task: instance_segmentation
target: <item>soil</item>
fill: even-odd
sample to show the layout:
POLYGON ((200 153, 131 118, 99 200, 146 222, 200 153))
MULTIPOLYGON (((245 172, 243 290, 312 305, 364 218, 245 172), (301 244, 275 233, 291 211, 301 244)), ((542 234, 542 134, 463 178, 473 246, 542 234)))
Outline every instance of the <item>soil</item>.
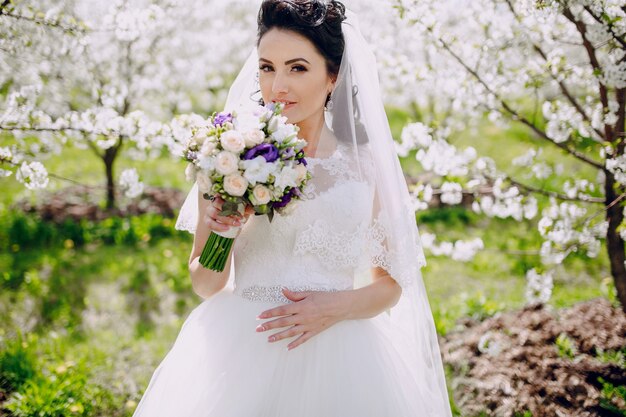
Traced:
POLYGON ((15 204, 16 208, 28 213, 38 213, 42 220, 61 223, 68 219, 75 221, 82 219, 97 221, 113 216, 126 216, 150 213, 159 214, 165 217, 172 218, 181 206, 186 196, 185 192, 172 188, 146 187, 140 197, 129 199, 119 195, 117 199, 118 207, 114 209, 106 209, 103 202, 104 198, 103 194, 82 186, 70 186, 55 192, 44 192, 34 204, 26 200, 19 201, 15 204))
POLYGON ((623 356, 612 363, 597 358, 599 349, 626 352, 626 313, 603 298, 596 298, 559 311, 540 306, 530 306, 518 311, 501 313, 480 322, 464 318, 465 329, 446 335, 441 346, 444 362, 453 367, 452 391, 462 416, 572 416, 626 416, 626 405, 621 397, 613 396, 608 407, 601 407, 602 385, 598 380, 600 376, 615 386, 626 386, 626 370, 623 356), (559 335, 571 341, 570 355, 560 354, 556 342, 559 335))

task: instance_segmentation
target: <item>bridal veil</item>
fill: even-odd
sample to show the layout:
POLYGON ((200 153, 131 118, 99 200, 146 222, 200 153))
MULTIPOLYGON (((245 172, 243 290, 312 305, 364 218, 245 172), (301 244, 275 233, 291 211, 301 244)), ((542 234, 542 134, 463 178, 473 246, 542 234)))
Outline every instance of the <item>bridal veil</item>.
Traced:
MULTIPOLYGON (((421 272, 426 263, 409 191, 397 155, 382 100, 375 57, 359 28, 357 16, 351 10, 346 10, 346 19, 341 23, 345 46, 338 76, 331 98, 333 103, 326 112, 326 122, 338 140, 352 152, 355 159, 358 178, 370 186, 372 223, 361 233, 355 247, 354 236, 350 239, 352 244, 344 250, 358 250, 360 254, 356 282, 365 285, 371 282, 370 269, 375 266, 383 267, 402 287, 402 295, 396 305, 375 319, 383 321, 385 325, 381 327, 415 380, 415 385, 422 391, 414 394, 428 401, 429 416, 444 417, 451 416, 445 377, 436 330, 421 272)), ((229 90, 225 111, 251 109, 258 106, 258 54, 255 46, 229 90)), ((182 207, 175 228, 194 233, 197 219, 197 185, 194 185, 182 207)), ((324 152, 332 146, 321 139, 316 152, 324 152)), ((233 288, 234 270, 232 267, 228 286, 233 288)))

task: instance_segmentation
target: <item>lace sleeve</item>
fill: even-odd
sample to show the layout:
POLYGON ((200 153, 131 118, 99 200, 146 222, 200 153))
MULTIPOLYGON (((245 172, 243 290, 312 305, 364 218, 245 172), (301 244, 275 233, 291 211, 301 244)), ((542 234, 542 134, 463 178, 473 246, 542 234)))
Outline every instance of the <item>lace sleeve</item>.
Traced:
MULTIPOLYGON (((366 229, 365 238, 366 257, 372 267, 380 267, 386 270, 403 288, 415 282, 416 275, 421 267, 426 265, 419 233, 415 234, 410 231, 402 234, 395 234, 395 241, 390 242, 392 220, 387 212, 383 211, 378 190, 374 187, 371 212, 371 220, 366 229), (396 248, 409 248, 414 247, 414 259, 403 259, 396 248)), ((411 205, 403 201, 395 201, 393 205, 399 205, 407 216, 414 218, 415 214, 411 205)), ((365 166, 371 166, 368 160, 372 155, 365 151, 359 155, 365 166)), ((375 178, 376 172, 369 172, 365 174, 370 184, 376 184, 375 178)))

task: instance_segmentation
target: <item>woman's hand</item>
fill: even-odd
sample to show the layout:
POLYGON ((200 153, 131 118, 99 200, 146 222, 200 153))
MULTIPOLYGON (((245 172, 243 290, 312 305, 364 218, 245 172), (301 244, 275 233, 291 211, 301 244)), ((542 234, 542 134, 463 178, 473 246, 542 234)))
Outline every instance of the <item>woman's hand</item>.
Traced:
POLYGON ((254 208, 250 205, 246 205, 243 217, 235 215, 227 216, 222 216, 220 215, 224 201, 219 195, 216 195, 212 202, 207 206, 204 218, 204 222, 212 232, 225 232, 231 227, 236 227, 247 221, 250 215, 254 213, 254 208))
POLYGON ((257 328, 258 332, 289 326, 291 327, 268 337, 268 342, 274 342, 288 337, 301 335, 287 346, 289 350, 293 349, 334 324, 344 319, 347 299, 342 291, 335 292, 325 291, 301 291, 295 292, 283 287, 283 294, 289 299, 296 302, 276 307, 261 313, 258 318, 268 318, 280 316, 284 316, 261 324, 257 328))

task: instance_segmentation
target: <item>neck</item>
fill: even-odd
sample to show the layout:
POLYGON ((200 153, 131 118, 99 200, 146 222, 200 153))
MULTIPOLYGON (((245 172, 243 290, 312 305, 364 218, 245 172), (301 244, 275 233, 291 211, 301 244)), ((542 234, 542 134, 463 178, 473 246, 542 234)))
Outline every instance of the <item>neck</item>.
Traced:
POLYGON ((314 157, 316 152, 320 139, 322 133, 326 125, 325 125, 323 112, 320 112, 295 124, 300 128, 298 136, 306 140, 307 144, 303 149, 306 156, 314 157))

